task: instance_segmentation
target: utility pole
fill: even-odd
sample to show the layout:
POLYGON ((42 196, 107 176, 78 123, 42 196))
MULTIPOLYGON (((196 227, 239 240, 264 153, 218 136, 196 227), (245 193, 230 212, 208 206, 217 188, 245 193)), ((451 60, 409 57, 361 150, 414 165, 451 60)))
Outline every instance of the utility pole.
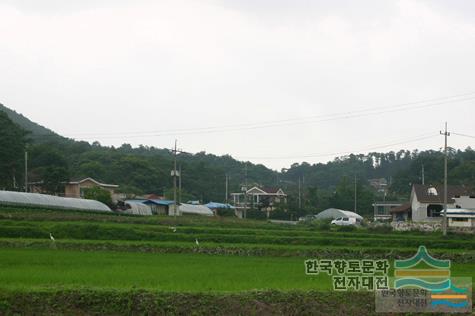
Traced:
POLYGON ((28 192, 28 153, 26 149, 25 152, 25 192, 28 192))
POLYGON ((299 175, 298 182, 298 201, 299 211, 302 207, 300 206, 302 206, 301 199, 301 178, 299 175))
POLYGON ((225 178, 225 202, 227 205, 228 201, 228 191, 229 181, 229 177, 226 173, 225 178))
POLYGON ((173 178, 174 194, 174 217, 176 221, 177 205, 177 183, 176 179, 177 173, 177 140, 175 140, 175 144, 173 152, 174 154, 174 168, 172 174, 173 178))
POLYGON ((244 218, 247 218, 247 208, 248 198, 247 193, 248 187, 247 170, 247 161, 245 164, 245 194, 244 211, 244 218))
POLYGON ((179 182, 178 199, 178 203, 181 204, 182 192, 182 178, 181 173, 182 175, 181 164, 179 167, 178 175, 179 179, 178 177, 179 182))
POLYGON ((357 213, 357 179, 355 174, 354 179, 354 212, 357 213))
POLYGON ((447 170, 448 154, 447 139, 450 134, 447 129, 447 122, 445 122, 445 130, 443 133, 441 130, 440 134, 444 136, 445 140, 444 151, 445 160, 444 158, 444 206, 443 227, 443 235, 445 236, 447 233, 447 201, 448 197, 447 196, 448 192, 447 187, 447 170))
POLYGON ((422 185, 425 185, 425 175, 424 164, 422 164, 422 185))

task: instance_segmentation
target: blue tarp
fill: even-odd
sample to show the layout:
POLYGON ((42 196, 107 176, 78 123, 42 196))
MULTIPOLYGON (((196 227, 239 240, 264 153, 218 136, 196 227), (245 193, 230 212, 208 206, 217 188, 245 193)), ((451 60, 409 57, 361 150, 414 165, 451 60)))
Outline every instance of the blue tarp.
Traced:
POLYGON ((175 204, 173 200, 164 200, 154 199, 150 199, 142 202, 142 203, 147 204, 151 204, 167 206, 175 204))
POLYGON ((229 204, 226 204, 214 202, 209 202, 209 203, 204 206, 206 206, 211 209, 234 209, 235 207, 229 204))

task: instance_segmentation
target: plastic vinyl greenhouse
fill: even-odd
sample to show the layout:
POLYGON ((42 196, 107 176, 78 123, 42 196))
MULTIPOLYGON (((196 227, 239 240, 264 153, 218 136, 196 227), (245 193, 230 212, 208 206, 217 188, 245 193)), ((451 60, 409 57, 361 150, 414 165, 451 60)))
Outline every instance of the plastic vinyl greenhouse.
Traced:
POLYGON ((110 208, 103 203, 93 200, 71 198, 67 198, 35 193, 14 192, 8 191, 0 191, 0 205, 15 206, 36 207, 61 209, 89 211, 106 212, 112 212, 110 208))
POLYGON ((140 202, 134 201, 126 201, 126 202, 127 209, 123 212, 127 214, 136 215, 149 216, 153 215, 150 206, 144 204, 140 202))

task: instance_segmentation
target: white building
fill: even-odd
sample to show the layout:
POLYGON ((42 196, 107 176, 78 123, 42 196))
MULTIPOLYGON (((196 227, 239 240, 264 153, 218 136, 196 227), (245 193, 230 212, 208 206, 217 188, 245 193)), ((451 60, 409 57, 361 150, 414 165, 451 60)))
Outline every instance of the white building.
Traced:
MULTIPOLYGON (((392 210, 391 211, 394 221, 402 221, 411 220, 415 222, 437 222, 442 220, 444 205, 444 189, 443 185, 433 186, 427 185, 415 184, 412 188, 409 205, 403 205, 392 210)), ((460 185, 449 185, 447 188, 447 209, 464 208, 471 208, 471 206, 475 206, 475 199, 470 198, 470 190, 464 186, 460 185)))

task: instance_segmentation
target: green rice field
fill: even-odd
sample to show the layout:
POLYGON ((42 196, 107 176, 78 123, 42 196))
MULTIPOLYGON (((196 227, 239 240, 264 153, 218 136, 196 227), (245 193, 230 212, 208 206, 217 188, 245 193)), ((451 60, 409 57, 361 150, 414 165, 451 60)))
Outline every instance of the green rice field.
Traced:
POLYGON ((304 304, 303 313, 310 311, 314 314, 344 310, 347 315, 349 306, 340 305, 347 300, 356 300, 351 305, 356 314, 374 308, 370 293, 346 294, 333 292, 331 278, 325 274, 311 276, 305 275, 304 260, 309 258, 328 259, 396 259, 412 257, 420 245, 425 245, 434 257, 452 260, 452 276, 475 277, 475 237, 471 235, 407 232, 393 232, 363 228, 352 231, 306 225, 281 225, 264 222, 222 218, 183 217, 179 218, 122 216, 78 212, 0 208, 0 314, 23 314, 25 306, 37 302, 38 307, 28 310, 26 314, 66 314, 72 309, 78 309, 77 314, 118 314, 126 307, 130 314, 144 314, 134 307, 145 308, 147 314, 181 314, 189 314, 188 305, 179 303, 175 293, 182 293, 183 299, 195 302, 200 314, 212 314, 211 305, 220 305, 219 313, 225 311, 224 305, 235 306, 228 313, 249 314, 262 314, 262 309, 287 314, 287 308, 301 308, 294 304, 304 304), (63 308, 52 302, 61 301, 63 308), (316 295, 323 301, 313 301, 316 295), (54 236, 55 241, 50 240, 49 233, 54 236), (119 301, 110 300, 111 295, 119 301))

